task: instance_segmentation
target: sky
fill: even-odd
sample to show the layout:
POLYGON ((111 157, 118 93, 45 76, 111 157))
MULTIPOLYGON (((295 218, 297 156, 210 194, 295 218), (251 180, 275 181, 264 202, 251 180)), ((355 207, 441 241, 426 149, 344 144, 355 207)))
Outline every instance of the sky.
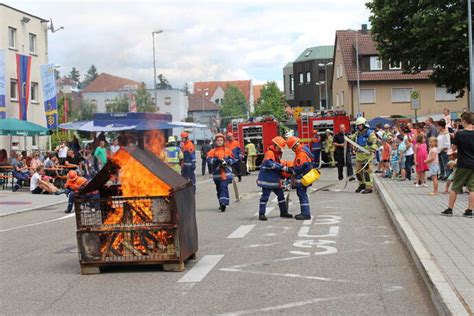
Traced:
POLYGON ((64 30, 49 34, 49 62, 61 65, 60 73, 65 75, 74 65, 83 75, 93 63, 99 71, 144 82, 151 87, 153 80, 153 48, 152 30, 164 30, 155 37, 157 74, 162 73, 174 87, 182 88, 186 82, 218 80, 235 80, 252 79, 254 84, 275 81, 282 87, 282 69, 287 63, 296 59, 307 47, 334 44, 335 31, 343 29, 359 29, 361 24, 368 23, 369 13, 365 6, 366 0, 319 0, 297 1, 238 0, 202 1, 198 0, 150 1, 93 1, 87 0, 77 1, 5 0, 5 4, 46 19, 52 18, 55 28, 63 26, 64 30))

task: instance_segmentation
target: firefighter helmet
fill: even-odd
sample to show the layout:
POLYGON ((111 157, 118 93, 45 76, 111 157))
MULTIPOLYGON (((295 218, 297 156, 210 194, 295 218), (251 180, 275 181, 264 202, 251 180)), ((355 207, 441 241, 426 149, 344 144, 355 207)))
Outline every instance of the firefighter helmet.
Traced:
POLYGON ((287 139, 286 143, 288 147, 288 148, 293 149, 298 143, 299 145, 299 138, 294 136, 292 136, 287 139))
POLYGON ((229 138, 229 137, 233 137, 233 133, 231 132, 227 132, 226 136, 229 138))
POLYGON ((168 143, 176 142, 176 140, 175 136, 169 136, 168 139, 168 143))
POLYGON ((363 117, 358 117, 356 120, 355 124, 356 126, 359 125, 365 125, 367 124, 367 120, 363 117))
POLYGON ((272 142, 280 148, 282 149, 286 146, 286 142, 284 138, 280 136, 277 136, 272 139, 272 142))
POLYGON ((216 134, 215 135, 214 140, 217 140, 217 138, 221 138, 225 139, 225 137, 222 133, 218 133, 216 134))
POLYGON ((184 131, 180 133, 180 137, 183 138, 188 138, 189 137, 189 133, 186 131, 184 131))
POLYGON ((68 173, 68 178, 72 180, 75 180, 77 177, 78 176, 76 171, 72 170, 71 169, 68 173))

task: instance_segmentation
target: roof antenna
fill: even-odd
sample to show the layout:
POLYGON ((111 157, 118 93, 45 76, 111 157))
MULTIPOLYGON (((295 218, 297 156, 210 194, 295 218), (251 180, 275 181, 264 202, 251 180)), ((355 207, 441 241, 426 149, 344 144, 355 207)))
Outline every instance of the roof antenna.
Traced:
POLYGON ((64 27, 62 26, 56 29, 54 27, 53 22, 51 17, 50 19, 50 23, 48 24, 50 24, 48 28, 52 33, 54 33, 60 30, 64 29, 64 27))

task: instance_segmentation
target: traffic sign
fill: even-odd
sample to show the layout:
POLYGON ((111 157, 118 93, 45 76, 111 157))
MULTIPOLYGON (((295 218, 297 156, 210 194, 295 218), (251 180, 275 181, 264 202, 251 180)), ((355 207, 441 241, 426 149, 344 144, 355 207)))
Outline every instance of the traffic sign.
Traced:
POLYGON ((411 109, 414 110, 418 110, 421 108, 420 95, 419 91, 412 91, 410 95, 411 101, 411 109))

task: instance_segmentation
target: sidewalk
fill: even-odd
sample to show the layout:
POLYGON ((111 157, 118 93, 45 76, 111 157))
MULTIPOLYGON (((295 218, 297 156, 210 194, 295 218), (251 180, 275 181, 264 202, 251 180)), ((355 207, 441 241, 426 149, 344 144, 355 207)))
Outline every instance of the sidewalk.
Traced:
MULTIPOLYGON (((435 305, 442 314, 463 315, 472 315, 474 311, 474 249, 473 245, 474 223, 473 218, 466 218, 461 215, 467 207, 468 194, 459 195, 454 212, 454 216, 448 218, 439 214, 447 207, 448 194, 441 194, 435 197, 427 196, 432 188, 429 182, 430 188, 415 188, 412 181, 399 182, 374 176, 376 187, 396 228, 411 254, 429 290, 435 305)), ((444 191, 445 182, 440 182, 440 191, 444 191)))
POLYGON ((30 211, 55 205, 67 202, 67 197, 63 194, 59 196, 51 195, 34 195, 29 192, 25 190, 14 192, 10 190, 4 190, 0 192, 0 217, 14 214, 24 212, 30 211))

